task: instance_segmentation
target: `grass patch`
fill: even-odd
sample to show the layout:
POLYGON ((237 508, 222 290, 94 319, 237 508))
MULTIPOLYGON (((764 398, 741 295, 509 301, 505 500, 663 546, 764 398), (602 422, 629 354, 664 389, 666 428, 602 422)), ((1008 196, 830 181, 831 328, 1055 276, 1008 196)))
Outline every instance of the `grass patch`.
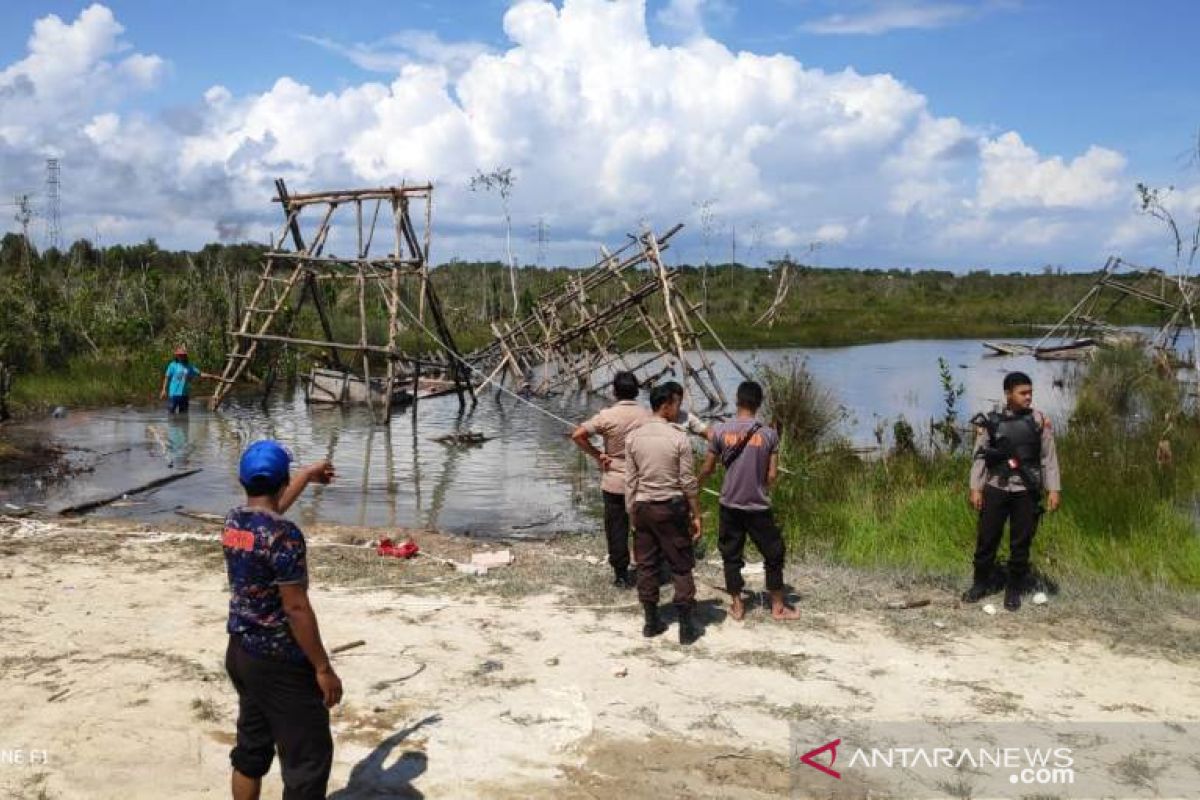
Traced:
MULTIPOLYGON (((1197 495, 1200 490, 1200 416, 1185 400, 1173 375, 1135 349, 1103 352, 1077 387, 1078 404, 1067 431, 1056 440, 1065 486, 1062 510, 1043 517, 1034 546, 1035 563, 1057 581, 1099 577, 1131 579, 1138 585, 1200 590, 1200 536, 1197 531, 1197 495)), ((836 415, 833 398, 816 388, 802 366, 765 376, 776 406, 769 410, 783 436, 781 462, 789 469, 772 493, 776 515, 785 532, 791 554, 864 568, 885 568, 927 577, 961 577, 968 571, 975 540, 975 514, 967 504, 967 477, 972 459, 965 445, 910 446, 910 442, 935 442, 935 436, 911 435, 912 426, 897 423, 897 446, 881 457, 862 458, 830 432, 827 421, 836 415)), ((715 519, 716 499, 705 495, 704 502, 715 519)))
POLYGON ((69 408, 95 407, 130 403, 149 404, 157 401, 167 357, 156 353, 141 352, 132 354, 113 353, 100 356, 75 358, 62 370, 19 374, 13 381, 11 401, 15 413, 22 415, 47 411, 59 405, 69 408))
POLYGON ((218 706, 213 700, 206 698, 201 698, 197 697, 192 700, 190 706, 192 713, 194 719, 201 722, 214 722, 220 720, 221 716, 218 706))

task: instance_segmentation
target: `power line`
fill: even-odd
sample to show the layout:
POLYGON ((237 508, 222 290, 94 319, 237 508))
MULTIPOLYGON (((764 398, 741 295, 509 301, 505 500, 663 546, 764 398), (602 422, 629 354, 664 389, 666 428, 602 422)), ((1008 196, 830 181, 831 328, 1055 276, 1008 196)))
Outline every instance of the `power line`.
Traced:
POLYGON ((544 217, 539 216, 537 222, 532 226, 533 230, 532 240, 537 244, 537 255, 536 262, 539 267, 544 267, 549 243, 549 233, 550 229, 544 217))
POLYGON ((58 158, 47 158, 46 163, 46 249, 61 249, 61 210, 60 187, 60 162, 58 158))

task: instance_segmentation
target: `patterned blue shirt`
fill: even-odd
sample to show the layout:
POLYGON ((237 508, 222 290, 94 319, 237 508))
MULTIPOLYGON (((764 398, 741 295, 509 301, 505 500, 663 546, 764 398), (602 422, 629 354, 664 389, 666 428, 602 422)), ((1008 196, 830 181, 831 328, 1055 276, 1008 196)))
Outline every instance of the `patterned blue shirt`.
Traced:
POLYGON ((189 385, 191 380, 201 375, 201 371, 189 363, 181 363, 177 361, 172 361, 167 366, 164 373, 168 382, 168 393, 170 397, 176 397, 189 396, 189 385))
POLYGON ((293 637, 282 604, 279 585, 307 584, 306 544, 302 533, 295 524, 270 511, 240 507, 230 511, 226 518, 222 541, 231 593, 227 630, 238 637, 243 648, 254 656, 304 665, 308 660, 293 637))

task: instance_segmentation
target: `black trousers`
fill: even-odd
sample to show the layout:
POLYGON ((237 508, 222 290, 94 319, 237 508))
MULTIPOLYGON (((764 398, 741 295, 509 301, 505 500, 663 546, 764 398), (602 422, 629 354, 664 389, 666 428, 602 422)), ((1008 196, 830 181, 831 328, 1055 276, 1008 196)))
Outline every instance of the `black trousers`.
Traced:
POLYGON ((249 778, 260 778, 269 771, 275 750, 278 749, 285 800, 324 800, 332 764, 333 744, 327 711, 312 666, 290 664, 256 657, 243 650, 235 636, 231 636, 226 655, 226 668, 239 697, 236 744, 230 755, 232 767, 249 778))
POLYGON ((603 491, 604 513, 604 524, 609 562, 618 575, 624 575, 628 569, 631 561, 629 540, 630 526, 630 519, 626 508, 624 495, 603 491))
POLYGON ((693 575, 695 560, 689 524, 689 505, 682 496, 675 500, 652 503, 636 503, 634 510, 634 541, 638 564, 637 585, 639 600, 644 603, 657 603, 659 599, 659 561, 664 559, 670 568, 674 592, 674 603, 690 607, 695 602, 695 585, 693 575))
POLYGON ((731 508, 720 505, 718 545, 723 560, 726 589, 731 594, 740 593, 745 586, 741 572, 745 564, 743 557, 747 539, 751 540, 764 558, 765 583, 767 590, 774 591, 783 589, 783 568, 785 557, 785 547, 781 532, 774 520, 772 510, 748 510, 731 508))
POLYGON ((1012 492, 990 486, 985 486, 983 510, 979 513, 974 564, 977 576, 992 569, 1003 535, 1005 522, 1009 522, 1009 558, 1008 567, 1010 576, 1021 578, 1028 574, 1031 548, 1038 521, 1037 500, 1030 491, 1012 492))

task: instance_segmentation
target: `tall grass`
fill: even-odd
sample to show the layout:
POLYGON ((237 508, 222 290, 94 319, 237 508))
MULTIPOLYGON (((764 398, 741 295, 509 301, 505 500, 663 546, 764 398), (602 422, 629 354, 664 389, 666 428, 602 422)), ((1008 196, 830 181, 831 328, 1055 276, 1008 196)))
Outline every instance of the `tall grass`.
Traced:
POLYGON ((52 372, 37 372, 20 376, 14 380, 11 399, 14 407, 22 413, 41 411, 61 405, 69 407, 92 407, 133 403, 149 403, 157 400, 167 357, 144 352, 133 354, 111 354, 104 356, 73 359, 64 370, 52 372))
MULTIPOLYGON (((1195 498, 1200 487, 1200 419, 1183 404, 1177 382, 1140 351, 1103 352, 1078 386, 1078 402, 1068 430, 1056 439, 1064 479, 1063 507, 1043 517, 1034 546, 1034 563, 1056 578, 1118 576, 1172 588, 1200 589, 1200 539, 1195 498), (1162 441, 1169 442, 1171 461, 1161 464, 1162 441)), ((826 424, 837 403, 801 369, 792 368, 763 376, 775 404, 771 410, 782 428, 781 463, 787 468, 773 494, 773 504, 793 554, 859 566, 892 568, 932 576, 965 576, 974 546, 976 516, 967 503, 968 452, 930 447, 862 458, 846 447, 826 424)))

